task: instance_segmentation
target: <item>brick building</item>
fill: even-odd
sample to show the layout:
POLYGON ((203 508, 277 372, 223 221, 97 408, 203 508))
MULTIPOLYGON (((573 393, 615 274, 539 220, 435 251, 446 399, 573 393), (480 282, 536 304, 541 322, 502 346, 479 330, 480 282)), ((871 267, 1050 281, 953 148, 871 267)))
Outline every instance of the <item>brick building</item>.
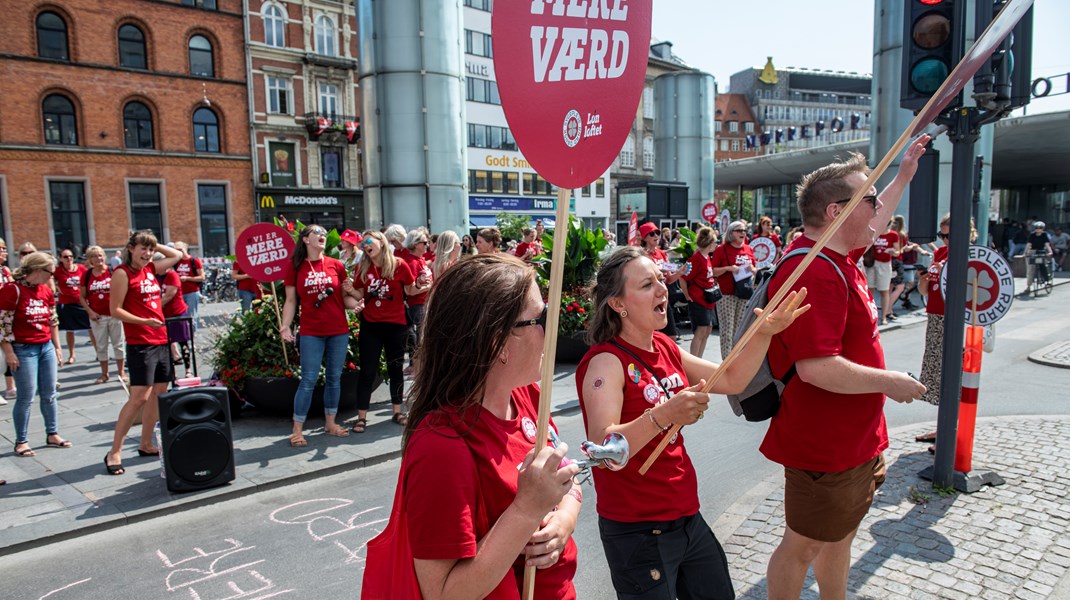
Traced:
POLYGON ((31 240, 39 249, 76 248, 80 253, 90 243, 110 248, 123 247, 131 229, 152 228, 162 241, 186 240, 198 255, 215 256, 232 253, 235 233, 253 222, 248 103, 241 0, 110 0, 32 0, 8 3, 0 28, 0 188, 3 234, 12 246, 31 240))
POLYGON ((758 145, 754 143, 756 132, 756 124, 746 96, 742 94, 725 93, 717 95, 715 101, 715 120, 714 127, 716 140, 715 153, 715 161, 731 160, 753 156, 757 154, 758 145), (748 136, 750 141, 748 145, 748 136))
POLYGON ((251 163, 257 179, 256 198, 257 221, 268 221, 277 216, 338 229, 364 230, 364 215, 356 74, 357 60, 356 12, 353 0, 254 1, 249 2, 248 22, 252 127, 255 150, 251 163))

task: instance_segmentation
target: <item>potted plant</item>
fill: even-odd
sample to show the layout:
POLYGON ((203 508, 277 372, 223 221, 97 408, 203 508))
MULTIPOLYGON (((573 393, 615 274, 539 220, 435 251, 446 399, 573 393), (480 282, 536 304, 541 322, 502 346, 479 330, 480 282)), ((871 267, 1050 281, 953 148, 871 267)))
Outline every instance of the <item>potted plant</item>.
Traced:
POLYGON ((589 317, 592 313, 592 305, 589 291, 581 288, 563 292, 560 309, 556 357, 557 361, 565 363, 578 363, 586 353, 589 347, 585 339, 587 331, 589 317))

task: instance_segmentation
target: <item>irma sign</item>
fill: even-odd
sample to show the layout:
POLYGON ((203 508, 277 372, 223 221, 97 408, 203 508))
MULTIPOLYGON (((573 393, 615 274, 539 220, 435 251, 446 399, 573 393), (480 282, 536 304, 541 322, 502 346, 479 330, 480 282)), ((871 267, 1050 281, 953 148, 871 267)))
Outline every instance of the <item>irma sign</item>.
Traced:
POLYGON ((573 189, 587 185, 603 174, 620 152, 635 119, 645 80, 651 27, 652 0, 507 0, 494 3, 492 18, 493 55, 498 86, 506 119, 522 153, 541 176, 560 188, 573 189))

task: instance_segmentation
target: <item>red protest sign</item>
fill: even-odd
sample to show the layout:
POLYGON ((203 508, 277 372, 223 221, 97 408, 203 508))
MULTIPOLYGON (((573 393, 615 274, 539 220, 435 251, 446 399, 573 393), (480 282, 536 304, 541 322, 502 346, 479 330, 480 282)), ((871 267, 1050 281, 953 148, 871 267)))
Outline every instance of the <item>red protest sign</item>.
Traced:
POLYGON ((639 246, 640 242, 638 232, 638 219, 637 212, 633 211, 629 221, 628 240, 628 245, 635 246, 639 246))
POLYGON ((651 26, 652 0, 514 0, 495 2, 492 15, 492 35, 495 72, 503 109, 513 136, 526 159, 540 175, 558 187, 572 189, 588 185, 607 170, 618 155, 634 122, 645 79, 651 26))
POLYGON ((718 208, 717 204, 711 202, 704 205, 702 209, 702 217, 707 221, 711 223, 716 222, 718 215, 718 208))
POLYGON ((286 264, 290 261, 295 245, 293 238, 285 229, 269 223, 258 223, 247 228, 238 235, 236 258, 240 268, 253 279, 260 282, 272 282, 282 279, 286 264))

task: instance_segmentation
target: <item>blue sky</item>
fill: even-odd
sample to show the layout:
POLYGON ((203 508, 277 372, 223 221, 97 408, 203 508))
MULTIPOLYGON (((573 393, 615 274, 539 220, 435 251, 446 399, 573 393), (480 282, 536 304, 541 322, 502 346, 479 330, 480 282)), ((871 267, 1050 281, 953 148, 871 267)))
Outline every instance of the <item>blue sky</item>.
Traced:
MULTIPOLYGON (((874 2, 870 0, 654 0, 652 36, 660 40, 672 41, 675 53, 691 65, 714 75, 719 91, 726 92, 731 74, 752 66, 761 67, 770 55, 778 68, 791 66, 872 73, 874 2)), ((1035 0, 1033 77, 1061 76, 1054 90, 1066 90, 1066 73, 1070 72, 1070 0, 1035 0)), ((1028 109, 1030 114, 1070 109, 1070 94, 1033 100, 1028 109)))

